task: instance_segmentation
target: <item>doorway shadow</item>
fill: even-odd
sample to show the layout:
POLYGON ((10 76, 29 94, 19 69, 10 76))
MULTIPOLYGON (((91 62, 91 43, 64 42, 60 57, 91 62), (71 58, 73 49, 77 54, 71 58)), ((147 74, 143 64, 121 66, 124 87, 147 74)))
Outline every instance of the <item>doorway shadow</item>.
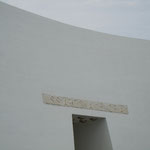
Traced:
POLYGON ((75 150, 113 150, 109 133, 106 120, 105 118, 94 117, 79 115, 72 115, 73 128, 74 136, 75 150))

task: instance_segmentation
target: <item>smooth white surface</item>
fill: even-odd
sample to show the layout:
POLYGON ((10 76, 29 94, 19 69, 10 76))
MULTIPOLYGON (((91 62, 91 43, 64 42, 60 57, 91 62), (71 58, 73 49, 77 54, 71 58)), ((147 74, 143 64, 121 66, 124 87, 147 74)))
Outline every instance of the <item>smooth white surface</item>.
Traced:
POLYGON ((73 150, 74 146, 72 120, 72 114, 78 114, 103 117, 106 117, 113 147, 114 150, 134 150, 149 149, 150 145, 150 132, 149 128, 150 124, 149 110, 150 102, 150 72, 149 68, 150 64, 150 41, 133 39, 114 36, 77 28, 46 19, 4 4, 0 2, 0 149, 7 150, 42 150, 73 150), (124 115, 93 111, 68 108, 62 108, 43 104, 41 95, 43 92, 69 97, 93 100, 99 100, 110 103, 121 104, 127 104, 129 108, 129 115, 124 115))

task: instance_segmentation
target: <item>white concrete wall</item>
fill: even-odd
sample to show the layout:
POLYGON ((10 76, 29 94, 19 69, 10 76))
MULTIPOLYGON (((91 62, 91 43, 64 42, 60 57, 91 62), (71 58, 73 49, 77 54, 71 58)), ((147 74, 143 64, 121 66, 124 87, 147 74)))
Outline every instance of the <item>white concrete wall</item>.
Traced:
POLYGON ((113 147, 114 150, 134 150, 149 149, 150 145, 150 132, 149 128, 150 124, 150 111, 149 107, 150 103, 150 68, 150 41, 126 38, 122 37, 109 35, 82 29, 59 23, 18 9, 4 4, 0 2, 0 149, 5 150, 58 150, 74 150, 74 145, 72 119, 72 114, 92 115, 93 116, 106 117, 113 147), (129 108, 129 115, 123 115, 119 114, 102 112, 59 107, 43 104, 41 96, 42 92, 49 93, 54 95, 85 99, 89 100, 107 102, 117 104, 127 104, 129 108))

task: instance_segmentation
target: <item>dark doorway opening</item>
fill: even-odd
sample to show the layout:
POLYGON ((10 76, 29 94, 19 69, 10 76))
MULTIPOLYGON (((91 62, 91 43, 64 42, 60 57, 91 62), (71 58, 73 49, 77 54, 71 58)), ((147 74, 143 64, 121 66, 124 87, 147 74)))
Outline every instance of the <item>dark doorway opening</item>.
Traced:
POLYGON ((94 117, 79 115, 72 115, 73 127, 74 136, 75 150, 113 150, 107 125, 106 119, 104 118, 94 117))

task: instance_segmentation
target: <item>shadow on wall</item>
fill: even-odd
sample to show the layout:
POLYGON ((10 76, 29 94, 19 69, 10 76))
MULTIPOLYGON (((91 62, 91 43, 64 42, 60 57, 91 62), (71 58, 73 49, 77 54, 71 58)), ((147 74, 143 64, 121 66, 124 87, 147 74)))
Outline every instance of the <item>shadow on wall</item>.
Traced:
POLYGON ((76 115, 72 115, 73 124, 74 136, 75 150, 113 150, 109 133, 106 120, 105 118, 92 117, 88 116, 76 115))

